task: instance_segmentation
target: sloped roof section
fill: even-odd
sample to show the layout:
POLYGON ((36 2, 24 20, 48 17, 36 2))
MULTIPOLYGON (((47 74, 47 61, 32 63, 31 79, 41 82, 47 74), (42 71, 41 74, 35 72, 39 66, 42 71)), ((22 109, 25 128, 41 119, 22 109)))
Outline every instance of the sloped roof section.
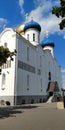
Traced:
POLYGON ((48 85, 47 91, 50 92, 55 92, 53 91, 59 92, 59 89, 57 81, 53 82, 50 82, 48 85))

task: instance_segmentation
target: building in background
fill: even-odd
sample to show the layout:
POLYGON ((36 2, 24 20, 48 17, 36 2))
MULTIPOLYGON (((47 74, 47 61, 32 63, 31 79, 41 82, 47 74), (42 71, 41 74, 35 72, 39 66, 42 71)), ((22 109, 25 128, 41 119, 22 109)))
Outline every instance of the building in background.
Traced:
POLYGON ((61 84, 61 69, 54 56, 54 43, 48 38, 40 43, 40 37, 41 27, 38 23, 33 20, 31 20, 24 24, 19 26, 16 30, 16 31, 11 28, 6 28, 1 32, 0 37, 0 45, 3 45, 4 47, 8 47, 12 52, 15 48, 17 52, 17 55, 13 57, 14 59, 12 62, 9 58, 7 61, 2 67, 2 73, 0 76, 0 103, 14 105, 26 103, 34 103, 43 102, 47 100, 48 96, 51 96, 55 94, 58 95, 60 90, 61 84))

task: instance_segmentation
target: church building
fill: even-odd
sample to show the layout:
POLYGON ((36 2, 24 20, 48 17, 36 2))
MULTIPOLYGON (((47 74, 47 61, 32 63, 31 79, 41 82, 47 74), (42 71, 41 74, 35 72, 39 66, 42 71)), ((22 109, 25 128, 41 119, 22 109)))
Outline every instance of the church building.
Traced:
POLYGON ((40 41, 41 26, 36 21, 32 20, 28 21, 24 24, 21 25, 15 30, 11 28, 5 28, 0 34, 0 45, 3 45, 6 49, 6 47, 9 48, 10 51, 12 51, 15 49, 17 52, 16 56, 13 56, 13 61, 12 61, 8 58, 7 62, 2 67, 2 72, 0 76, 0 102, 1 104, 18 105, 22 104, 33 103, 46 102, 48 98, 49 97, 55 95, 53 94, 58 95, 60 91, 61 83, 61 68, 58 63, 54 55, 54 48, 55 46, 53 41, 48 38, 47 38, 41 42, 40 41))

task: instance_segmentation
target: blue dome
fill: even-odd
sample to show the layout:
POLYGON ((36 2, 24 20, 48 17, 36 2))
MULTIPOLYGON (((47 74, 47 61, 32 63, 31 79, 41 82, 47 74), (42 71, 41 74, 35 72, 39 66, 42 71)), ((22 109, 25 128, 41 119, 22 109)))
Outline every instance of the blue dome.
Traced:
POLYGON ((31 21, 25 24, 24 31, 25 31, 30 28, 35 28, 40 31, 41 31, 41 26, 36 22, 32 20, 31 21))
POLYGON ((43 41, 42 40, 41 45, 42 47, 49 46, 55 47, 54 46, 54 42, 52 40, 48 39, 47 39, 43 41))

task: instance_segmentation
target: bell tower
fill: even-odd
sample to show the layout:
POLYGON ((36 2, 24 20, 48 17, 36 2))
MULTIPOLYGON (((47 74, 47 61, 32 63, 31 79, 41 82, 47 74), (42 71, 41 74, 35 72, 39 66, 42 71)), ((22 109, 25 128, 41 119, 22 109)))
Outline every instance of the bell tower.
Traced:
POLYGON ((32 21, 26 22, 24 29, 25 37, 27 40, 28 40, 35 46, 39 44, 40 38, 41 26, 36 22, 32 19, 30 20, 32 21))

